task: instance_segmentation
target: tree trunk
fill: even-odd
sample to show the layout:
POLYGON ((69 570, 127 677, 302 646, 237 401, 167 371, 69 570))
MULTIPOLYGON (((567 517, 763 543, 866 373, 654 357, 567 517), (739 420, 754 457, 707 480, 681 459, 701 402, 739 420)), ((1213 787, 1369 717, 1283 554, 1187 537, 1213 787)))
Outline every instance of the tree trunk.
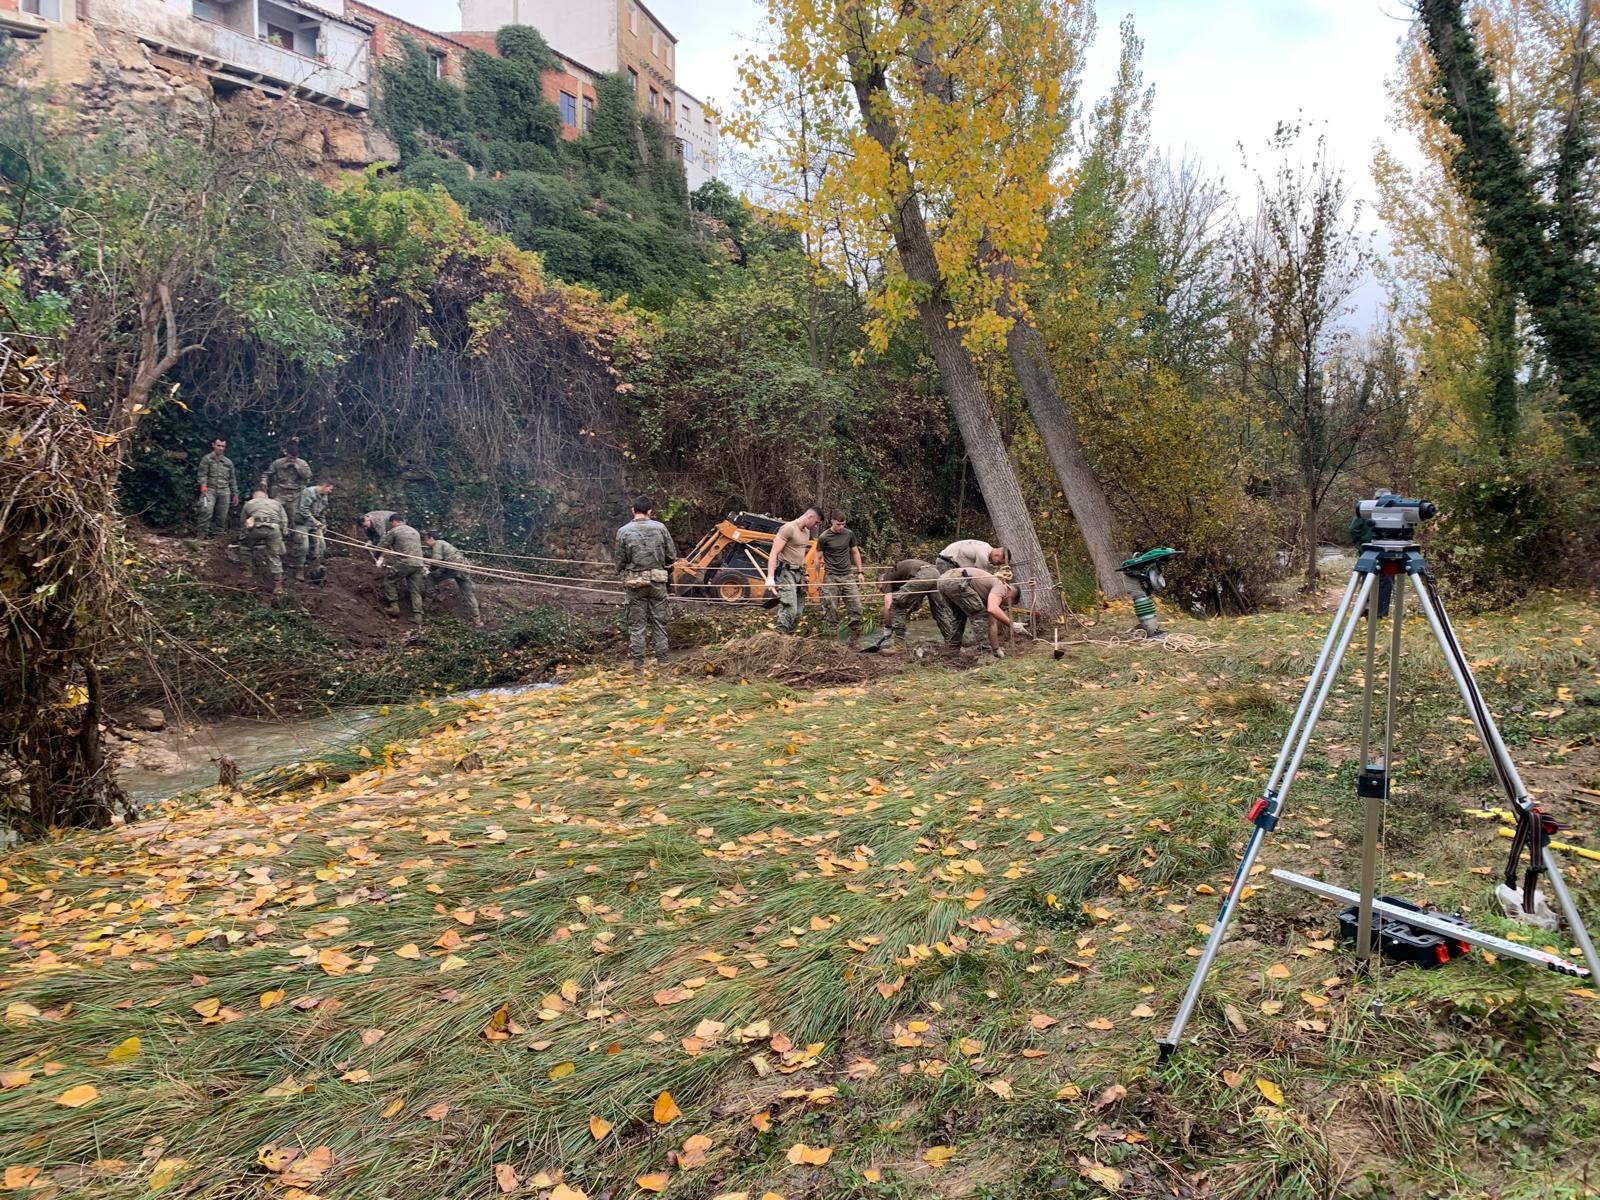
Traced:
POLYGON ((1318 560, 1319 540, 1319 506, 1316 494, 1316 487, 1314 479, 1308 485, 1305 516, 1302 532, 1302 551, 1305 556, 1305 570, 1302 590, 1307 593, 1314 592, 1319 582, 1319 564, 1318 560))
MULTIPOLYGON (((934 250, 913 182, 898 200, 891 231, 906 276, 919 286, 917 306, 919 321, 939 371, 941 385, 951 405, 969 459, 998 538, 1010 552, 1016 581, 1025 588, 1024 602, 1041 613, 1056 615, 1064 609, 1015 473, 972 360, 953 321, 934 250)), ((855 94, 868 133, 911 179, 910 166, 899 149, 897 129, 887 115, 887 88, 881 71, 850 54, 855 94)))
POLYGON ((1046 354, 1043 338, 1030 319, 1005 310, 1011 306, 1002 304, 1002 313, 1013 318, 1006 340, 1009 357, 1035 423, 1094 568, 1099 589, 1109 599, 1133 594, 1132 584, 1119 570, 1123 556, 1117 551, 1113 538, 1114 519, 1107 498, 1089 463, 1073 417, 1059 394, 1046 354))

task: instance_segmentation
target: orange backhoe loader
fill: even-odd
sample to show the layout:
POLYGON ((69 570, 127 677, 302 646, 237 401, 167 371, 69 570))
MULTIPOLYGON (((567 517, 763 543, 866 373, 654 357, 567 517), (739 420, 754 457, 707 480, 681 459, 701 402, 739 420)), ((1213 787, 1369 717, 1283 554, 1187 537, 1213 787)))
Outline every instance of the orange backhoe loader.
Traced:
MULTIPOLYGON (((783 522, 766 515, 738 512, 730 514, 699 540, 687 556, 672 564, 672 591, 678 595, 733 602, 756 600, 776 601, 767 595, 764 582, 768 553, 783 522)), ((819 602, 822 573, 821 560, 814 541, 807 552, 808 603, 819 602)))

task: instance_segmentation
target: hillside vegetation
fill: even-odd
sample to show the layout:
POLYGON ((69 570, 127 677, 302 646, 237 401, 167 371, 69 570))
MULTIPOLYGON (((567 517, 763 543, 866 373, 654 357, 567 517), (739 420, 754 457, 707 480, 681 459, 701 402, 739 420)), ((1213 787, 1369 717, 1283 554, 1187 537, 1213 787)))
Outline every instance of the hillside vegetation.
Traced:
MULTIPOLYGON (((1547 973, 1477 954, 1439 971, 1389 970, 1358 980, 1321 902, 1258 880, 1180 1055, 1158 1068, 1154 1054, 1247 827, 1241 815, 1278 743, 1323 628, 1319 616, 1282 614, 1214 624, 1193 653, 1151 645, 1077 645, 1060 666, 1041 652, 959 674, 924 664, 869 686, 800 693, 776 684, 683 676, 638 689, 607 673, 455 708, 410 710, 336 762, 169 802, 147 823, 21 849, 0 863, 6 920, 0 1108, 7 1185, 23 1195, 74 1197, 624 1197, 1217 1196, 1221 1197, 1583 1195, 1598 1121, 1593 993, 1547 973)), ((1421 626, 1406 659, 1401 780, 1386 817, 1385 886, 1505 932, 1489 893, 1504 844, 1477 811, 1493 786, 1421 626)), ((1516 753, 1584 841, 1592 832, 1600 690, 1594 601, 1568 597, 1463 625, 1462 634, 1516 753)), ((1266 863, 1353 878, 1355 691, 1346 673, 1266 863)), ((1594 913, 1600 871, 1570 859, 1580 904, 1594 913)))

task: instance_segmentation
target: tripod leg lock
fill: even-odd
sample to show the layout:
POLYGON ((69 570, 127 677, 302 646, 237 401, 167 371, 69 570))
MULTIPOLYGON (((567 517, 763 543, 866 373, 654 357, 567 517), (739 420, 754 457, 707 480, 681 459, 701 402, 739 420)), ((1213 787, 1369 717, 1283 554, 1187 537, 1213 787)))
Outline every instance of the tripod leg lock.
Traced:
POLYGON ((1388 799, 1388 778, 1386 769, 1381 766, 1368 766, 1360 772, 1357 782, 1357 794, 1359 798, 1383 800, 1388 799))
POLYGON ((1279 806, 1275 803, 1276 797, 1268 794, 1257 800, 1247 815, 1247 819, 1261 830, 1270 832, 1276 827, 1279 817, 1279 806))

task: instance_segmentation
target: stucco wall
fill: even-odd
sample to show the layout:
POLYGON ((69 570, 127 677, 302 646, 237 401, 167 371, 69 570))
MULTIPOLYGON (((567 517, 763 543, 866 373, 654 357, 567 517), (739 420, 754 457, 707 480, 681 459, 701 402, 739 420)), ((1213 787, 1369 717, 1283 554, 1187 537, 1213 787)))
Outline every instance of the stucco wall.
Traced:
POLYGON ((688 186, 691 193, 709 179, 717 177, 719 168, 719 153, 718 132, 714 121, 707 127, 707 113, 700 101, 681 89, 677 94, 677 104, 674 132, 686 148, 684 160, 688 186))
POLYGON ((477 31, 493 31, 509 24, 521 24, 537 28, 552 47, 601 71, 616 70, 616 10, 610 3, 594 3, 590 0, 459 0, 462 29, 477 31))

